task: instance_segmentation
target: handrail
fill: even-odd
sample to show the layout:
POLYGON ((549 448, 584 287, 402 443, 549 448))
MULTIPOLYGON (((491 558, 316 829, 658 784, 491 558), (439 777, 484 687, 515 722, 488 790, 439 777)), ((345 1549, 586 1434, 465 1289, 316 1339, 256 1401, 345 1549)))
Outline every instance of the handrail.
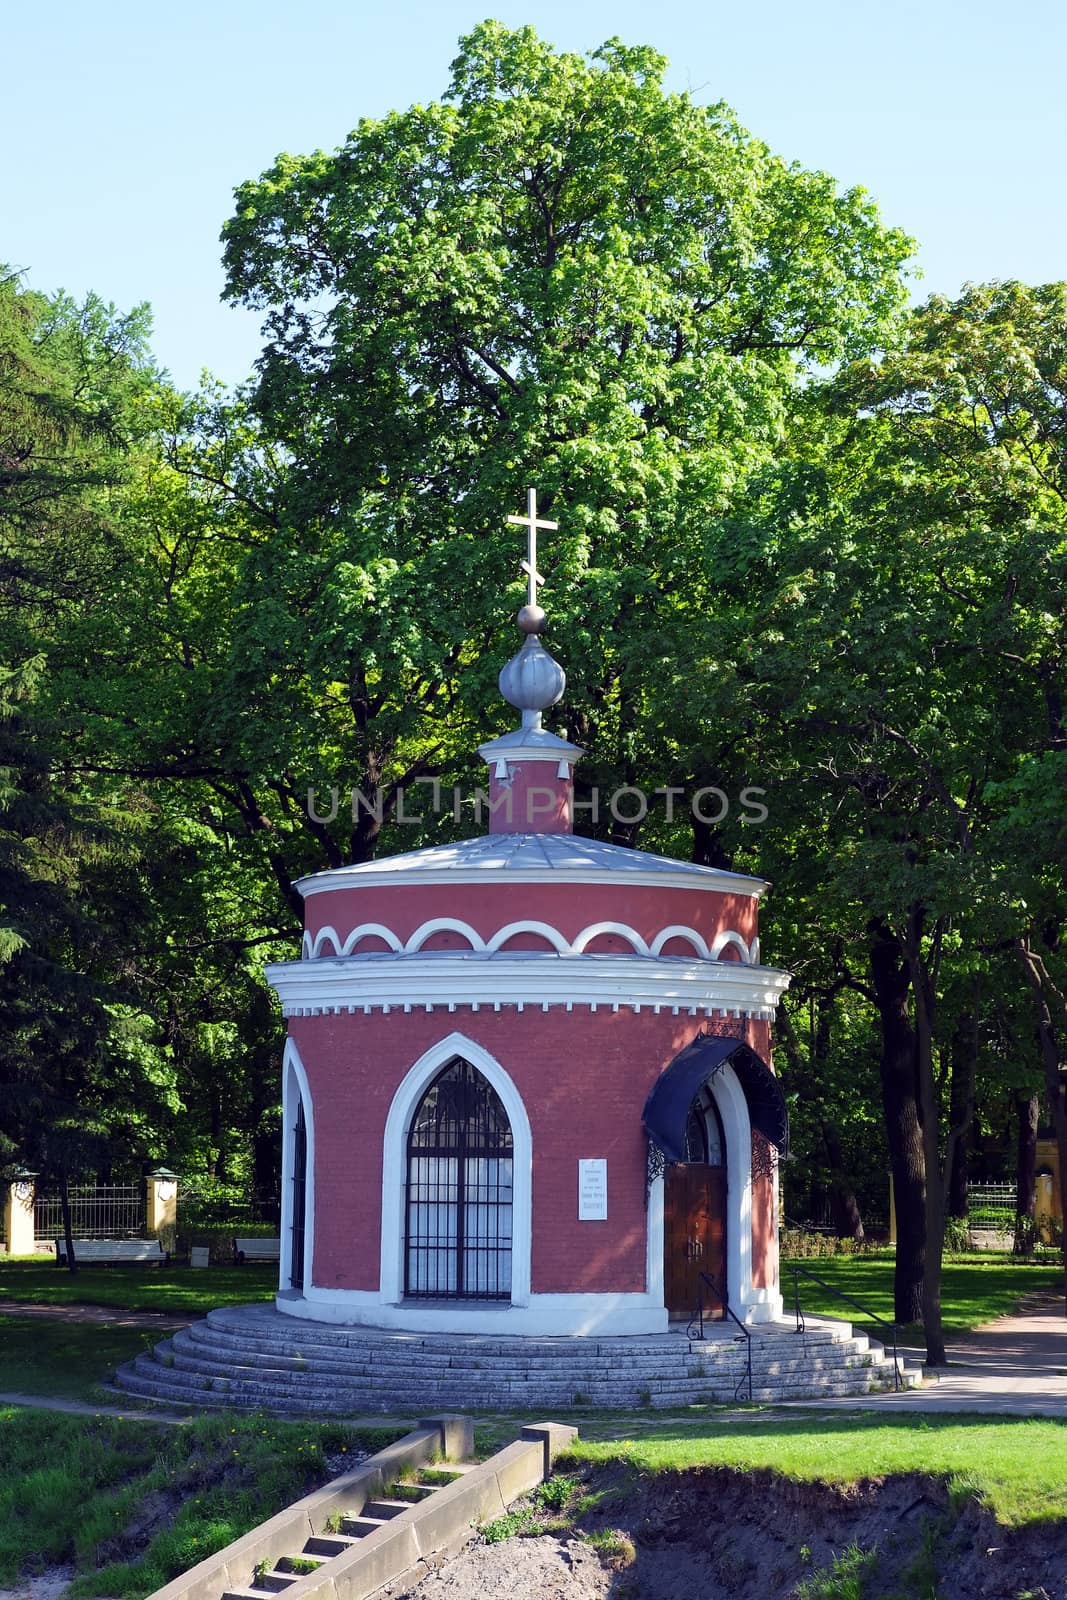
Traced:
POLYGON ((861 1312, 863 1317, 891 1330, 893 1358, 893 1392, 899 1392, 903 1386, 897 1347, 898 1325, 880 1316, 863 1303, 818 1276, 807 1268, 791 1265, 786 1269, 792 1273, 794 1280, 794 1302, 797 1334, 806 1332, 806 1322, 800 1305, 799 1282, 801 1274, 861 1312))
MULTIPOLYGON (((734 1396, 735 1401, 742 1384, 747 1383, 747 1396, 750 1403, 753 1399, 752 1354, 752 1337, 750 1329, 737 1316, 730 1306, 726 1294, 709 1274, 701 1270, 697 1277, 710 1288, 714 1297, 722 1306, 725 1314, 733 1320, 745 1336, 747 1357, 746 1372, 735 1387, 734 1396)), ((704 1340, 703 1292, 698 1282, 698 1296, 697 1315, 687 1326, 687 1337, 691 1340, 704 1340)))

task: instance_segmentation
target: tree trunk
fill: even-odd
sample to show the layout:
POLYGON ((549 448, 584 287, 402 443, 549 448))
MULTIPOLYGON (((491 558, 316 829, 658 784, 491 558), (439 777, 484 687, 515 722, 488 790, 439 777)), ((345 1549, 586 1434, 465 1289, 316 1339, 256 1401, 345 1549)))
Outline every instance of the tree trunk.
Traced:
MULTIPOLYGON (((1053 1003, 1067 1031, 1067 1010, 1041 959, 1033 952, 1025 938, 1016 941, 1016 949, 1033 996, 1046 1083, 1046 1094, 1057 1144, 1061 1213, 1067 1219, 1067 1102, 1065 1098, 1065 1064, 1061 1059, 1053 1003)), ((1067 1227, 1064 1227, 1062 1239, 1065 1296, 1067 1294, 1067 1227)))
POLYGON ((952 1039, 949 1119, 951 1127, 958 1127, 960 1132, 953 1149, 953 1157, 948 1175, 947 1214, 953 1218, 966 1219, 968 1212, 968 1162, 971 1125, 965 1109, 974 1102, 976 1067, 976 1026, 974 1017, 967 1011, 957 1017, 952 1039))
POLYGON ((870 924, 870 969, 880 1021, 882 1043, 880 1067, 883 1104, 893 1180, 897 1227, 894 1285, 894 1316, 899 1323, 914 1323, 922 1319, 924 1269, 926 1249, 924 1152, 917 1097, 915 1037, 908 1010, 910 976, 904 951, 898 938, 885 923, 878 919, 870 924))
POLYGON ((1036 1093, 1029 1096, 1022 1095, 1016 1096, 1017 1130, 1016 1204, 1016 1221, 1013 1254, 1025 1254, 1032 1240, 1036 1192, 1036 1161, 1037 1141, 1040 1113, 1040 1097, 1036 1093))
POLYGON ((826 1118, 820 1118, 820 1127, 830 1169, 830 1189, 831 1211, 834 1229, 839 1238, 851 1238, 861 1243, 865 1237, 864 1227, 855 1191, 845 1167, 837 1127, 826 1118))
POLYGON ((916 907, 909 920, 907 948, 915 1011, 916 1071, 925 1174, 925 1216, 926 1248, 923 1279, 923 1323, 927 1366, 939 1367, 947 1363, 942 1321, 941 1292, 947 1179, 956 1140, 951 1135, 943 1170, 940 1158, 940 1113, 933 1061, 934 988, 922 948, 922 910, 916 907))
POLYGON ((60 1169, 58 1181, 68 1270, 74 1276, 78 1270, 72 1233, 68 1180, 66 1167, 60 1169))

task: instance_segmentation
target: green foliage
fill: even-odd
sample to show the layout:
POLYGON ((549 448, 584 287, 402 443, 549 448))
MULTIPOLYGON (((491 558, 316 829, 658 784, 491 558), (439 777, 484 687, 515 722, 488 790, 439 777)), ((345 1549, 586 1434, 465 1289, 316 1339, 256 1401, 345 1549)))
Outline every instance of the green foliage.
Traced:
POLYGON ((795 1600, 864 1600, 866 1593, 865 1580, 871 1573, 877 1561, 877 1551, 864 1551, 855 1543, 832 1557, 831 1566, 804 1579, 794 1588, 795 1600))
POLYGON ((947 1251, 959 1252, 968 1250, 970 1246, 970 1230, 971 1222, 966 1218, 946 1217, 944 1229, 944 1244, 947 1251))
POLYGON ((861 1253, 864 1247, 849 1238, 837 1238, 832 1235, 812 1230, 786 1227, 781 1230, 779 1238, 781 1256, 799 1260, 812 1259, 824 1259, 861 1253))
MULTIPOLYGON (((68 1561, 76 1568, 72 1594, 82 1600, 98 1594, 138 1600, 325 1480, 324 1451, 333 1447, 339 1430, 274 1422, 264 1417, 224 1415, 199 1419, 180 1427, 9 1409, 0 1413, 0 1583, 68 1561)), ((396 1429, 342 1430, 347 1445, 377 1449, 397 1437, 396 1429)))
POLYGON ((816 1417, 734 1421, 725 1429, 713 1424, 684 1425, 667 1422, 655 1429, 643 1429, 641 1439, 599 1443, 581 1441, 568 1452, 573 1462, 620 1462, 636 1472, 667 1472, 708 1464, 730 1465, 747 1471, 767 1467, 791 1478, 845 1483, 908 1472, 947 1478, 963 1495, 981 1494, 1002 1523, 1013 1525, 1063 1518, 1067 1510, 1067 1426, 1056 1420, 1015 1419, 991 1421, 978 1416, 875 1414, 846 1415, 823 1412, 816 1417))
MULTIPOLYGON (((553 621, 569 662, 568 714, 602 781, 706 766, 708 620, 719 588, 710 529, 747 471, 770 458, 781 436, 786 399, 812 365, 877 346, 903 298, 900 270, 910 244, 880 224, 868 198, 774 156, 721 105, 709 109, 663 89, 663 59, 612 40, 587 59, 554 51, 530 30, 485 23, 463 39, 444 100, 360 123, 336 155, 283 156, 262 179, 241 185, 225 235, 229 296, 265 311, 269 336, 252 402, 260 432, 288 462, 271 500, 272 519, 242 565, 232 668, 218 709, 249 770, 284 769, 288 808, 260 801, 292 838, 308 781, 372 785, 425 775, 469 776, 472 749, 503 715, 494 686, 517 559, 502 517, 532 477, 567 513, 552 547, 553 621), (675 672, 682 665, 697 694, 679 697, 675 672)), ((316 852, 367 854, 377 828, 341 815, 315 835, 316 852)), ((387 842, 421 843, 412 830, 387 842)))

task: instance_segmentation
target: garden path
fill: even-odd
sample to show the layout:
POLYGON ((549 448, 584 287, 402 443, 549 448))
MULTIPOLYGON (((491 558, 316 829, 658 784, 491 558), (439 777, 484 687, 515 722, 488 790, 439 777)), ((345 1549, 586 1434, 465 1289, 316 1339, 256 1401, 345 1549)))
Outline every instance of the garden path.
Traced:
MULTIPOLYGON (((928 1370, 928 1381, 921 1389, 864 1398, 863 1407, 925 1411, 978 1411, 1009 1414, 1027 1414, 1067 1418, 1067 1319, 1062 1298, 1045 1300, 1016 1315, 1004 1317, 948 1341, 949 1364, 946 1368, 928 1370)), ((821 1407, 855 1409, 857 1403, 853 1400, 820 1402, 821 1407)), ((923 1353, 919 1348, 902 1350, 901 1354, 921 1362, 923 1353)))

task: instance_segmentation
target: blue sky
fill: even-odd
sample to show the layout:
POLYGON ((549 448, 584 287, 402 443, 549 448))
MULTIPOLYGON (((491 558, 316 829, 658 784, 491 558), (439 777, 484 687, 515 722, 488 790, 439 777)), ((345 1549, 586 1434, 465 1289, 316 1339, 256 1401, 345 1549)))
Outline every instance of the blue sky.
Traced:
POLYGON ((956 293, 964 281, 1015 276, 1034 283, 1067 277, 1067 90, 1067 7, 1052 0, 1018 0, 1012 7, 975 0, 722 4, 720 0, 662 0, 652 8, 631 0, 527 3, 303 0, 299 6, 266 0, 189 0, 167 7, 144 0, 52 0, 48 5, 4 7, 5 72, 0 124, 5 152, 0 260, 25 269, 33 288, 96 291, 122 308, 147 299, 154 309, 156 356, 182 387, 194 387, 204 366, 229 384, 247 377, 259 346, 257 316, 222 306, 219 235, 236 184, 263 171, 279 152, 336 148, 359 117, 437 97, 445 87, 459 36, 488 14, 512 26, 528 23, 561 48, 585 51, 611 36, 654 45, 671 59, 670 84, 706 101, 727 100, 747 127, 781 154, 868 189, 887 218, 920 240, 921 292, 956 293))

